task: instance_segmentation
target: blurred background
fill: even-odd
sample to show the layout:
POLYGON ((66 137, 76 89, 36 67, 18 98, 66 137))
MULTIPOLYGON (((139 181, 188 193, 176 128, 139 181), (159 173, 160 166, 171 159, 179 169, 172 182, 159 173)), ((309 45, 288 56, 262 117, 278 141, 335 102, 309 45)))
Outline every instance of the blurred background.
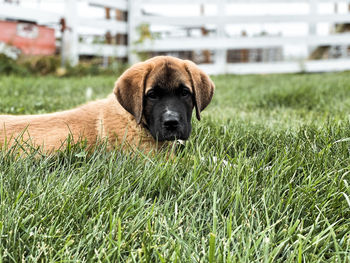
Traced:
POLYGON ((46 57, 56 62, 44 62, 60 64, 52 66, 56 72, 68 65, 74 66, 84 63, 91 63, 101 68, 117 67, 121 65, 130 64, 158 55, 169 55, 192 60, 210 74, 249 74, 341 71, 350 69, 350 1, 321 0, 182 0, 25 0, 0 0, 0 53, 10 59, 26 61, 46 57))

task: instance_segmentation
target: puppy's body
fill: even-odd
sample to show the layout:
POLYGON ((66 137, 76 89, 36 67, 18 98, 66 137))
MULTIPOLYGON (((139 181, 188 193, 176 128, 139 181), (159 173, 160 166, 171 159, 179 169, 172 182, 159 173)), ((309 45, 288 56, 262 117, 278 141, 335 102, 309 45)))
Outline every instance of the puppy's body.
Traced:
POLYGON ((177 138, 187 139, 191 129, 191 112, 195 106, 198 120, 199 112, 205 108, 212 98, 214 85, 205 73, 201 71, 191 62, 169 57, 156 57, 147 61, 134 65, 121 76, 116 83, 114 91, 108 98, 88 103, 75 109, 54 113, 38 115, 23 115, 19 116, 7 115, 0 115, 0 146, 6 145, 10 147, 14 142, 26 142, 30 145, 42 147, 45 152, 51 152, 65 145, 70 134, 74 142, 82 139, 87 141, 88 146, 93 146, 99 140, 107 139, 110 148, 117 144, 139 148, 145 152, 160 147, 168 140, 173 140, 177 138))
POLYGON ((156 147, 155 141, 149 133, 141 126, 136 124, 134 117, 125 110, 117 101, 112 93, 108 98, 92 102, 71 110, 47 114, 35 115, 22 115, 18 116, 8 115, 4 115, 0 116, 0 145, 6 145, 10 146, 16 141, 23 141, 32 146, 41 146, 45 152, 50 152, 64 146, 67 141, 69 135, 76 141, 80 139, 86 140, 89 145, 93 145, 99 140, 108 139, 108 146, 112 148, 116 143, 147 148, 156 147))

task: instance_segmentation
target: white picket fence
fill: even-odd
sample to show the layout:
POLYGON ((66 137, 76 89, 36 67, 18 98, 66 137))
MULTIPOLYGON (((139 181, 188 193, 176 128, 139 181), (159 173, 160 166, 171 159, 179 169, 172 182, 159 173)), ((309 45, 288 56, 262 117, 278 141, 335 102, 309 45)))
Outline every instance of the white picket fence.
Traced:
POLYGON ((283 48, 288 45, 301 45, 308 46, 310 51, 317 46, 339 46, 346 47, 350 46, 350 33, 342 33, 323 35, 317 35, 316 26, 321 23, 337 24, 350 23, 350 13, 335 13, 330 12, 326 14, 318 13, 319 4, 330 3, 350 3, 350 0, 219 0, 104 0, 84 0, 97 7, 107 7, 128 12, 128 23, 114 20, 99 20, 77 15, 78 0, 65 0, 66 10, 62 14, 46 12, 34 8, 30 9, 4 3, 0 3, 0 17, 4 16, 8 18, 32 20, 42 23, 58 22, 60 18, 64 17, 70 30, 66 32, 64 36, 65 40, 64 45, 65 53, 73 63, 77 63, 80 55, 92 55, 108 57, 128 57, 129 62, 134 64, 138 59, 136 52, 162 52, 210 50, 214 55, 214 62, 210 64, 203 64, 199 65, 207 72, 213 74, 221 74, 234 73, 238 74, 257 73, 278 73, 334 71, 350 70, 350 58, 346 54, 338 59, 316 60, 308 60, 307 57, 298 59, 273 62, 249 63, 227 63, 227 50, 258 48, 274 48, 279 47, 283 48), (304 23, 308 25, 308 34, 300 36, 229 36, 224 28, 231 25, 252 24, 280 24, 292 22, 304 23), (309 13, 305 14, 245 15, 230 15, 227 11, 229 5, 255 3, 265 4, 280 3, 306 3, 309 7, 309 13), (171 38, 164 35, 160 38, 146 40, 139 44, 135 44, 139 38, 137 28, 143 24, 147 24, 151 27, 159 25, 180 28, 211 26, 215 28, 215 33, 205 36, 171 38), (148 5, 169 5, 181 5, 184 9, 188 5, 200 5, 205 4, 213 6, 216 11, 216 15, 170 16, 162 16, 158 14, 148 14, 142 11, 148 5), (128 45, 87 44, 79 41, 81 27, 98 28, 103 36, 108 30, 113 36, 117 33, 128 35, 128 45))

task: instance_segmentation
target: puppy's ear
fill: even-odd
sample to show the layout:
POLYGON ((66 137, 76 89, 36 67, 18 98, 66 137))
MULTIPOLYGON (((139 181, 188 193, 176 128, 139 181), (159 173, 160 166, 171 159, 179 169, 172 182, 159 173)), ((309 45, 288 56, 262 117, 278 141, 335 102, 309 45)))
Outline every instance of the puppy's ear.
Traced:
POLYGON ((200 112, 205 109, 205 108, 210 102, 213 96, 215 88, 214 84, 207 74, 201 70, 198 66, 191 61, 185 59, 185 68, 190 77, 191 83, 195 98, 195 102, 196 116, 199 121, 200 119, 200 112))
POLYGON ((143 100, 145 89, 146 84, 148 76, 153 68, 151 63, 142 62, 134 65, 123 73, 115 83, 114 94, 116 95, 117 99, 123 108, 135 117, 136 123, 140 124, 142 118, 143 112, 143 100))

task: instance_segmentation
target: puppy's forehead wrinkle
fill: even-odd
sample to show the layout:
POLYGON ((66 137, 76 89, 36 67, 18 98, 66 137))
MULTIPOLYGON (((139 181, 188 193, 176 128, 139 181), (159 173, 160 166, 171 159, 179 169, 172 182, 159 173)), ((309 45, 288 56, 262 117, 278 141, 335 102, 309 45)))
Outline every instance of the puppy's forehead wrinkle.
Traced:
POLYGON ((145 87, 145 92, 155 87, 170 91, 175 90, 182 86, 187 86, 192 92, 192 86, 190 78, 187 72, 186 73, 185 64, 179 63, 178 59, 174 58, 162 57, 162 59, 156 58, 146 63, 149 68, 149 73, 146 80, 145 87))
POLYGON ((183 79, 182 78, 182 74, 179 74, 179 70, 170 63, 165 61, 161 66, 160 69, 158 66, 158 70, 156 67, 157 72, 155 72, 154 77, 152 83, 149 84, 154 87, 157 86, 161 88, 169 89, 170 90, 178 88, 180 85, 184 83, 183 79))
POLYGON ((167 63, 165 65, 165 78, 169 80, 171 76, 171 72, 172 74, 169 64, 167 60, 167 63))

